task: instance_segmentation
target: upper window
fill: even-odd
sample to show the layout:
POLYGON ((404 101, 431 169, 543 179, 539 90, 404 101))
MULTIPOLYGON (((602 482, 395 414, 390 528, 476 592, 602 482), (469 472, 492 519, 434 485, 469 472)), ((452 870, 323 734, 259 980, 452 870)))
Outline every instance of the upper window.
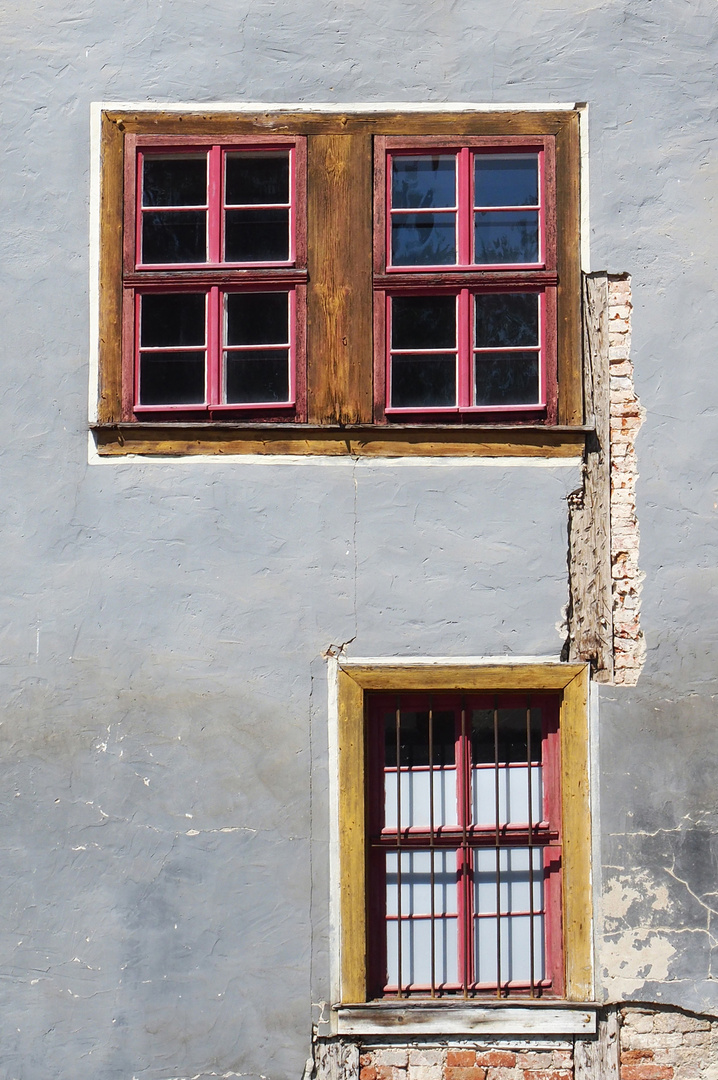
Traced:
POLYGON ((304 208, 305 141, 298 139, 256 140, 219 143, 197 138, 186 143, 150 136, 132 139, 127 146, 124 291, 126 338, 124 343, 126 391, 137 419, 186 414, 209 420, 231 414, 267 419, 301 416, 304 408, 303 345, 302 333, 306 275, 304 208))
POLYGON ((575 112, 333 115, 152 112, 103 113, 99 213, 99 398, 96 435, 102 453, 268 452, 390 454, 576 453, 581 444, 582 404, 578 222, 578 120, 575 112))
POLYGON ((556 421, 556 275, 554 139, 485 138, 462 142, 429 138, 407 142, 396 138, 376 139, 375 165, 381 197, 376 214, 375 286, 378 306, 376 364, 378 415, 395 422, 402 419, 479 421, 488 417, 556 421))

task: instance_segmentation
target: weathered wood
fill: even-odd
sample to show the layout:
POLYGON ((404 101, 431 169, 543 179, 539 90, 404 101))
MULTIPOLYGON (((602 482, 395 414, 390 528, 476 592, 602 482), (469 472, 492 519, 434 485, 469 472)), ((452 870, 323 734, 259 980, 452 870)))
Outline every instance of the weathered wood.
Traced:
POLYGON ((577 1039, 574 1048, 574 1071, 575 1080, 619 1080, 619 1030, 618 1011, 614 1008, 599 1016, 596 1039, 577 1039))
POLYGON ((359 1080, 359 1045, 338 1040, 325 1041, 319 1039, 314 1046, 314 1069, 313 1076, 318 1080, 359 1080))
POLYGON ((276 426, 262 428, 257 426, 215 427, 208 426, 148 425, 116 425, 95 428, 98 452, 104 456, 135 454, 145 456, 181 456, 199 454, 275 454, 374 457, 531 457, 572 458, 582 454, 585 436, 581 431, 570 432, 547 429, 476 428, 462 429, 390 429, 386 427, 329 431, 320 427, 276 426))
POLYGON ((588 667, 584 666, 564 690, 560 718, 561 748, 561 777, 563 861, 563 935, 565 955, 566 997, 573 1001, 587 1001, 593 999, 591 857, 591 831, 589 777, 588 688, 588 667))
POLYGON ((587 414, 594 418, 595 432, 587 438, 582 489, 570 496, 569 547, 570 603, 569 608, 569 657, 573 660, 591 661, 597 681, 610 681, 613 675, 612 583, 610 549, 610 400, 608 342, 608 288, 606 274, 593 274, 586 277, 584 283, 584 390, 587 414))
POLYGON ((122 378, 122 287, 123 185, 123 135, 119 126, 103 114, 101 124, 100 224, 99 287, 99 387, 98 418, 101 423, 121 420, 122 378))
POLYGON ((339 829, 341 941, 341 999, 347 1002, 365 1002, 367 993, 366 899, 365 755, 364 742, 364 705, 362 687, 341 669, 338 674, 338 748, 339 829))
POLYGON ((526 1007, 486 1005, 475 1000, 470 1006, 442 1003, 438 1008, 420 1004, 407 1007, 368 1006, 364 1009, 340 1009, 338 1015, 338 1029, 340 1034, 362 1036, 378 1034, 406 1037, 435 1035, 470 1034, 481 1038, 493 1034, 502 1034, 530 1036, 589 1034, 595 1031, 596 1023, 595 1011, 589 1008, 577 1009, 533 1003, 526 1007))
POLYGON ((433 664, 400 665, 356 664, 340 661, 340 669, 363 689, 379 691, 398 690, 404 692, 437 690, 448 691, 461 690, 470 691, 563 690, 585 671, 585 666, 562 663, 542 664, 463 665, 440 662, 433 664))
POLYGON ((583 420, 581 374, 581 283, 580 260, 580 164, 578 114, 570 113, 556 136, 556 187, 557 193, 556 216, 557 264, 559 278, 557 297, 558 348, 558 424, 581 424, 583 420))
POLYGON ((307 329, 308 359, 307 373, 309 421, 320 424, 347 424, 371 421, 372 412, 372 266, 371 139, 367 132, 351 135, 317 135, 308 141, 308 264, 311 286, 308 293, 307 329))

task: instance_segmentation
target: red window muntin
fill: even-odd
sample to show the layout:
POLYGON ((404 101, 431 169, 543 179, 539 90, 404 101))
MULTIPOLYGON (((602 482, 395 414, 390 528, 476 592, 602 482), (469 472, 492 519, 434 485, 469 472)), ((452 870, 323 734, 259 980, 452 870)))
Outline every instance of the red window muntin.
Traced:
POLYGON ((561 921, 560 764, 557 697, 549 694, 410 694, 370 694, 368 708, 368 815, 369 847, 368 938, 370 995, 375 997, 440 996, 562 996, 564 984, 561 921))
POLYGON ((123 408, 126 418, 231 419, 234 413, 246 420, 304 420, 306 416, 305 334, 306 284, 306 143, 302 137, 264 136, 223 141, 207 137, 126 136, 123 302, 123 408))
POLYGON ((476 421, 556 423, 556 227, 554 137, 478 137, 461 139, 378 137, 375 141, 375 420, 380 421, 476 421))

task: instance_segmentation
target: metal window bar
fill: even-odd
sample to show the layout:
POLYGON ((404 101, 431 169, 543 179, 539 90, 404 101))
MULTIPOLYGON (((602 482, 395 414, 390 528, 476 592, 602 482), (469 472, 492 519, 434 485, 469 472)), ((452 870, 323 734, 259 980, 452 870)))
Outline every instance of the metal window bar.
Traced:
POLYGON ((402 923, 402 894, 401 845, 401 697, 397 695, 395 713, 395 731, 397 782, 397 823, 396 844, 397 866, 397 972, 398 994, 399 999, 403 996, 402 947, 403 928, 402 923))
POLYGON ((428 725, 429 792, 430 844, 430 946, 431 950, 430 965, 430 995, 432 999, 436 996, 435 945, 436 928, 435 921, 435 861, 434 838, 434 766, 433 743, 433 699, 429 699, 428 725))
POLYGON ((529 882, 529 906, 530 920, 529 924, 530 976, 530 997, 535 998, 535 930, 534 897, 533 837, 532 777, 531 715, 531 699, 530 694, 527 698, 526 709, 527 768, 528 792, 528 852, 529 868, 528 872, 529 882))
POLYGON ((496 997, 501 998, 501 959, 501 883, 500 860, 500 798, 499 765, 498 698, 495 696, 493 714, 494 754, 495 824, 495 856, 496 878, 496 948, 497 976, 496 997))

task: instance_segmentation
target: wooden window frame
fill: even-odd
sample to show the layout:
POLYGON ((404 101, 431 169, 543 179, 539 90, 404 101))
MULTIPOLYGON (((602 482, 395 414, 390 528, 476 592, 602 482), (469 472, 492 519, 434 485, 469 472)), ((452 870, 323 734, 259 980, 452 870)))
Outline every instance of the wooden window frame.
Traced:
MULTIPOLYGON (((380 664, 340 661, 337 669, 338 743, 339 945, 340 1005, 362 1004, 373 1000, 368 939, 370 897, 368 893, 368 801, 367 702, 369 693, 474 693, 553 692, 559 697, 560 783, 561 787, 563 972, 557 976, 556 986, 563 982, 563 1000, 578 1003, 593 999, 591 862, 591 828, 589 795, 588 666, 580 664, 528 664, 474 665, 380 664)), ((477 1005, 487 999, 476 998, 477 1005)))
MULTIPOLYGON (((216 454, 285 454, 378 456, 579 456, 588 430, 583 426, 579 228, 579 149, 577 110, 521 112, 373 112, 368 114, 276 111, 257 114, 220 112, 198 106, 182 111, 104 109, 100 111, 98 407, 92 425, 98 451, 102 456, 216 454), (426 138, 469 144, 473 139, 554 139, 556 159, 556 423, 494 416, 469 423, 437 417, 428 422, 377 422, 376 403, 381 376, 375 376, 373 281, 373 144, 384 137, 402 140, 406 146, 426 138), (306 353, 297 362, 296 411, 213 415, 133 416, 132 371, 126 344, 129 329, 123 291, 159 283, 162 273, 185 274, 200 286, 245 288, 248 280, 275 287, 291 278, 299 309, 306 312, 306 353), (273 145, 307 139, 306 266, 262 268, 198 267, 169 271, 127 265, 123 232, 125 190, 136 182, 129 164, 133 143, 188 147, 195 145, 273 145)), ((305 337, 302 319, 297 320, 297 348, 305 337)))

